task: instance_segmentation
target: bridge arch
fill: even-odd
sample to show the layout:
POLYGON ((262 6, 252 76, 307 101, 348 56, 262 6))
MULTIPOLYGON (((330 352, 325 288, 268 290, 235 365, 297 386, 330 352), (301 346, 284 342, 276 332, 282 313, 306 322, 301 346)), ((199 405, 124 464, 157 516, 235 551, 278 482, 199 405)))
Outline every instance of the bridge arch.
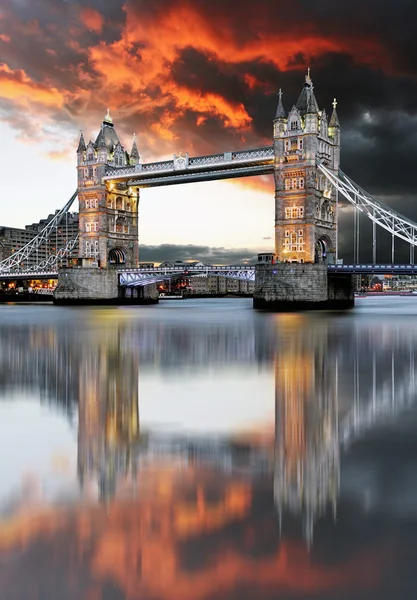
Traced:
POLYGON ((122 265, 126 264, 126 255, 123 249, 119 248, 111 248, 108 254, 108 261, 109 265, 122 265))
POLYGON ((316 241, 315 246, 315 263, 326 263, 329 251, 332 247, 332 241, 329 236, 325 235, 321 235, 316 241))

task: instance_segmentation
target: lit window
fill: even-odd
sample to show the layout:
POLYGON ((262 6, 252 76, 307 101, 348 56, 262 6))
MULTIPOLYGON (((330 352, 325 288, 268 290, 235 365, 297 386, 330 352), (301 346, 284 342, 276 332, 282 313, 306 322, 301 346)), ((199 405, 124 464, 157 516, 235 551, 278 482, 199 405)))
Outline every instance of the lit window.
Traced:
POLYGON ((91 201, 87 200, 85 202, 85 207, 86 209, 90 208, 90 202, 91 201))
POLYGON ((305 185, 305 181, 303 177, 302 176, 299 180, 299 187, 300 189, 304 189, 305 185))
POLYGON ((298 233, 299 237, 303 237, 303 230, 300 229, 298 233))
POLYGON ((291 208, 285 208, 285 218, 287 219, 291 218, 291 208))
POLYGON ((290 234, 289 230, 285 230, 285 237, 288 238, 290 234))
POLYGON ((291 180, 288 178, 286 178, 285 181, 285 189, 287 190, 291 189, 291 180))

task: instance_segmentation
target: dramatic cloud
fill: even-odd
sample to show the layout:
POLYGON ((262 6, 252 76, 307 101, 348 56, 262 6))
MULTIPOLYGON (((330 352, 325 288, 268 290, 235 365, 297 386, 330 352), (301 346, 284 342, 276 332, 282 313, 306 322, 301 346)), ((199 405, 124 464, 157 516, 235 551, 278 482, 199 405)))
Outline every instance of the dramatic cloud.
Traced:
MULTIPOLYGON (((414 192, 414 158, 417 154, 417 61, 415 29, 417 5, 405 0, 396 3, 354 0, 346 5, 329 0, 282 2, 263 0, 257 3, 246 0, 160 0, 151 3, 144 0, 92 0, 86 3, 58 0, 45 0, 36 3, 0 1, 0 119, 8 121, 24 140, 36 139, 51 143, 51 158, 59 157, 53 143, 59 130, 67 137, 82 128, 89 133, 96 132, 105 109, 110 106, 119 131, 125 139, 136 131, 143 160, 150 160, 180 151, 201 154, 270 144, 277 88, 284 89, 284 105, 288 111, 299 95, 305 69, 310 65, 320 107, 329 109, 334 96, 338 97, 342 134, 342 168, 363 186, 396 208, 402 203, 409 217, 417 219, 417 205, 402 201, 414 192)), ((242 183, 270 192, 271 184, 260 178, 242 183)))

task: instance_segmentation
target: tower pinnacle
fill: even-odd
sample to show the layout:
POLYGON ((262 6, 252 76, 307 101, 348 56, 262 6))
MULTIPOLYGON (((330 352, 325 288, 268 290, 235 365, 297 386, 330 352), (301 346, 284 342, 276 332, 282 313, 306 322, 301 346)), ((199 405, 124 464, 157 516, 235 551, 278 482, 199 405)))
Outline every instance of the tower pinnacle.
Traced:
POLYGON ((105 114, 104 121, 102 122, 109 124, 113 124, 113 120, 111 116, 110 115, 110 110, 108 107, 107 112, 106 116, 105 114))
POLYGON ((83 133, 84 132, 80 131, 80 135, 79 144, 77 149, 77 153, 86 151, 86 146, 84 138, 83 133))
POLYGON ((334 100, 332 104, 333 106, 333 110, 330 121, 329 126, 331 128, 340 127, 340 125, 338 117, 336 108, 337 106, 337 101, 335 97, 334 100))
POLYGON ((276 114, 276 119, 285 119, 286 117, 285 111, 283 106, 282 99, 283 94, 281 89, 280 87, 278 95, 279 99, 276 114))

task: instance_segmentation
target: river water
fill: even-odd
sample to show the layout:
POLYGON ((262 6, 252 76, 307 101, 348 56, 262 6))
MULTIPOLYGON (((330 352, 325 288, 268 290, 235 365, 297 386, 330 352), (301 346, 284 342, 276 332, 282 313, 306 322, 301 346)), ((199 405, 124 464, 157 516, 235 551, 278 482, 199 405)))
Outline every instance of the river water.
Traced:
POLYGON ((164 301, 154 307, 66 308, 43 305, 2 305, 0 311, 0 600, 100 600, 344 599, 417 599, 417 297, 358 298, 356 309, 345 313, 272 314, 252 311, 250 299, 164 301))

